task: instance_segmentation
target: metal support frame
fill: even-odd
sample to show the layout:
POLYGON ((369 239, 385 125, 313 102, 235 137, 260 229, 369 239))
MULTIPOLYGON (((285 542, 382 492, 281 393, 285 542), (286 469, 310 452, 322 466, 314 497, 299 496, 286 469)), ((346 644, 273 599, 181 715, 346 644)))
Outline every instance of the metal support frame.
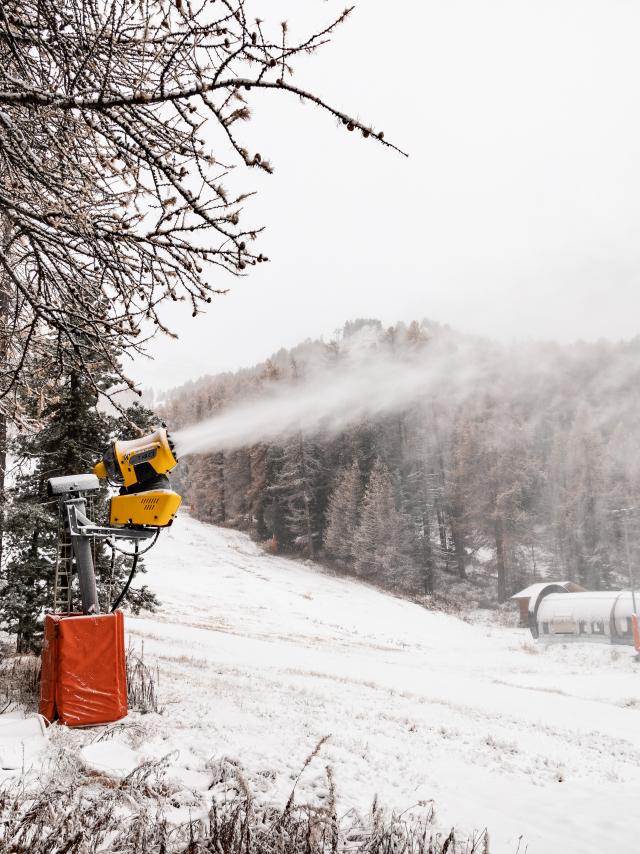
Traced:
POLYGON ((65 524, 69 532, 78 575, 83 614, 96 614, 100 613, 96 584, 95 571, 91 549, 91 540, 95 538, 108 539, 117 538, 138 541, 152 538, 157 534, 155 529, 116 528, 97 525, 86 516, 86 499, 82 496, 70 498, 62 495, 60 501, 64 509, 65 524))

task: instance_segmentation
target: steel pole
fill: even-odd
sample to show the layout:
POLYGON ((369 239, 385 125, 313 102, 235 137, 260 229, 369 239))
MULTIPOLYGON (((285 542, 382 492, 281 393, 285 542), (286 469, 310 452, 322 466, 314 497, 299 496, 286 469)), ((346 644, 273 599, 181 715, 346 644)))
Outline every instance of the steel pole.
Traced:
POLYGON ((632 595, 632 603, 634 615, 637 615, 634 575, 631 557, 629 541, 628 535, 627 516, 623 514, 623 524, 625 544, 626 553, 628 568, 629 582, 632 595))
MULTIPOLYGON (((71 538, 78 576, 83 614, 98 614, 100 611, 97 592, 94 565, 91 550, 91 538, 75 531, 75 526, 71 526, 71 538)), ((75 508, 84 515, 86 514, 86 503, 84 499, 80 498, 74 500, 75 508)))

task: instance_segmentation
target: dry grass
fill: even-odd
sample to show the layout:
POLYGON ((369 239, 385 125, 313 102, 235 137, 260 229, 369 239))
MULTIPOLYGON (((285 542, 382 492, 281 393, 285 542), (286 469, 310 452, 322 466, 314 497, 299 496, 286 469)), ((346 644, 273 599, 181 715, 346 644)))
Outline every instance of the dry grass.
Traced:
POLYGON ((18 707, 34 710, 37 706, 39 694, 40 666, 40 660, 34 655, 16 655, 8 646, 0 646, 0 714, 18 707))
POLYGON ((158 712, 159 708, 157 689, 159 682, 159 667, 151 668, 144 663, 144 642, 139 655, 130 645, 126 652, 126 671, 129 709, 143 713, 158 712))
MULTIPOLYGON (((0 714, 20 707, 28 711, 36 711, 38 706, 40 674, 41 667, 39 657, 31 655, 16 655, 8 645, 0 648, 0 714)), ((126 653, 126 668, 129 709, 144 713, 159 711, 157 688, 159 681, 159 668, 151 668, 144 662, 144 645, 139 654, 130 647, 126 653)))
MULTIPOLYGON (((295 800, 296 782, 284 808, 259 805, 237 766, 222 761, 213 772, 212 787, 224 779, 226 785, 222 795, 211 792, 197 819, 176 823, 169 820, 167 812, 176 792, 166 779, 168 760, 143 764, 122 781, 89 774, 66 751, 34 792, 19 781, 0 788, 0 851, 12 854, 28 851, 32 854, 173 854, 349 854, 489 854, 488 836, 484 832, 471 839, 457 840, 454 832, 438 834, 432 808, 423 811, 420 820, 385 815, 376 803, 364 819, 351 812, 341 820, 337 816, 336 794, 330 769, 326 770, 328 796, 319 803, 297 804, 295 800)), ((318 756, 319 744, 300 773, 318 756)))
MULTIPOLYGON (((438 832, 432 805, 422 805, 419 819, 386 815, 376 802, 364 819, 351 811, 339 820, 331 768, 325 768, 327 796, 316 803, 296 804, 296 787, 302 773, 317 759, 325 740, 320 741, 302 767, 283 809, 258 803, 237 765, 224 760, 212 767, 211 793, 195 810, 199 818, 175 823, 176 786, 168 782, 166 772, 173 754, 160 761, 143 763, 125 779, 118 780, 86 770, 78 757, 75 731, 61 731, 50 747, 48 771, 36 780, 12 779, 0 787, 0 853, 5 854, 139 854, 273 854, 489 854, 488 836, 485 831, 472 838, 457 839, 452 829, 447 835, 438 832)), ((17 656, 0 649, 0 711, 18 706, 33 710, 38 704, 39 660, 32 656, 17 656)), ((144 648, 139 654, 129 647, 126 660, 130 708, 143 712, 158 712, 157 685, 159 674, 144 663, 144 648)), ((100 738, 113 734, 108 727, 100 738)))

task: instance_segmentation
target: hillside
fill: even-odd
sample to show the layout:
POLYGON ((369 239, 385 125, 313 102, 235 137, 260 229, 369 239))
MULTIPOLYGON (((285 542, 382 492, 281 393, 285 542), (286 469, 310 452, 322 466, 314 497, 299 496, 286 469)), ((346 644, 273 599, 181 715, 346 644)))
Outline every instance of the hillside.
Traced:
MULTIPOLYGON (((331 341, 307 341, 252 368, 229 374, 206 377, 170 392, 161 409, 182 450, 179 486, 196 518, 245 531, 277 552, 312 558, 398 592, 433 595, 462 604, 491 606, 539 578, 569 578, 591 589, 616 588, 627 583, 627 559, 620 508, 636 507, 640 501, 639 422, 640 340, 559 345, 540 341, 506 346, 426 322, 384 328, 374 320, 350 323, 331 341)), ((640 538, 636 514, 628 519, 632 551, 640 538)))
POLYGON ((523 834, 530 854, 635 851, 636 827, 622 817, 634 814, 640 777, 640 738, 637 669, 627 648, 562 646, 546 649, 533 644, 527 631, 467 622, 427 610, 354 581, 333 577, 303 563, 263 554, 246 535, 201 524, 183 515, 148 557, 148 580, 164 604, 158 615, 127 619, 129 637, 159 664, 163 714, 139 718, 145 737, 137 736, 142 754, 160 756, 179 749, 173 772, 189 787, 206 792, 211 764, 224 755, 239 763, 251 783, 267 797, 283 803, 304 759, 322 736, 332 736, 300 783, 300 797, 322 795, 324 763, 333 765, 341 807, 367 811, 375 794, 386 807, 404 809, 422 800, 435 799, 438 826, 470 830, 489 827, 493 854, 514 854, 523 834))

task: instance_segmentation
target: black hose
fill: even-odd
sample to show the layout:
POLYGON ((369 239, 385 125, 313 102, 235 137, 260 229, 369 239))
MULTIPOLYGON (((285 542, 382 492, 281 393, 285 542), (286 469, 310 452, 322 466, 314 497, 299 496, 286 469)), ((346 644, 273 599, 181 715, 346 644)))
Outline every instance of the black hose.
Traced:
POLYGON ((113 613, 118 607, 126 595, 136 572, 139 555, 138 550, 138 542, 136 539, 132 567, 129 576, 122 590, 111 608, 111 613, 113 613))
POLYGON ((133 553, 117 547, 114 542, 106 539, 105 543, 108 547, 122 555, 132 557, 139 553, 140 557, 147 552, 155 545, 159 536, 161 529, 162 528, 158 527, 151 543, 142 551, 138 553, 138 540, 135 544, 135 550, 133 553))

